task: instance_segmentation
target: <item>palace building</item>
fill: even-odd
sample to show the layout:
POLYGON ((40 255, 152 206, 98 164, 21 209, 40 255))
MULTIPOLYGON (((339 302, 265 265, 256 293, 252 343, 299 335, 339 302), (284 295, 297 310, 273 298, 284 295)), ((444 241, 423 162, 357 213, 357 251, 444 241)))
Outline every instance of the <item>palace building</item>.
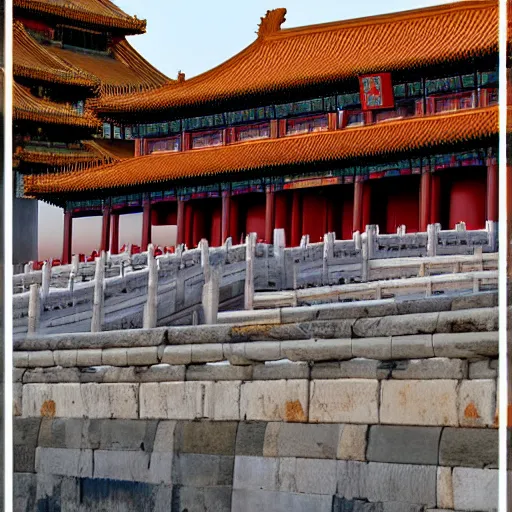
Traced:
POLYGON ((55 0, 14 0, 13 59, 14 88, 13 93, 13 165, 15 170, 16 196, 14 202, 14 232, 18 233, 12 261, 18 263, 37 258, 37 202, 23 193, 23 177, 27 175, 39 175, 64 169, 82 169, 88 166, 118 162, 134 155, 134 142, 121 135, 119 128, 104 123, 85 106, 88 99, 107 93, 111 96, 147 91, 172 82, 142 58, 126 40, 126 36, 144 33, 146 22, 127 15, 108 0, 73 0, 66 2, 55 0))
MULTIPOLYGON (((464 221, 468 229, 484 228, 487 221, 498 221, 498 0, 476 0, 367 18, 294 28, 282 28, 286 9, 271 10, 262 18, 255 41, 237 55, 213 69, 189 80, 181 72, 177 80, 154 87, 163 78, 155 71, 133 70, 145 86, 123 94, 107 85, 85 103, 92 112, 79 114, 81 131, 97 118, 133 144, 133 157, 105 161, 93 158, 57 168, 56 172, 24 172, 24 193, 65 209, 63 262, 70 262, 73 217, 98 215, 103 217, 101 249, 118 252, 119 215, 143 212, 142 249, 148 246, 153 225, 177 225, 177 244, 196 245, 203 237, 216 247, 232 236, 234 244, 251 231, 270 243, 274 228, 285 228, 287 245, 298 245, 304 233, 315 243, 327 232, 335 232, 337 238, 347 239, 370 224, 377 224, 381 233, 393 233, 404 224, 408 232, 425 231, 428 224, 439 223, 444 230, 464 221)), ((49 55, 84 70, 84 77, 75 75, 74 81, 87 80, 93 71, 82 64, 82 54, 74 60, 61 59, 64 48, 43 47, 49 55)), ((86 90, 90 86, 69 81, 65 89, 86 90)), ((119 22, 115 29, 124 35, 135 27, 127 28, 119 22)), ((22 150, 25 165, 28 151, 22 150)))

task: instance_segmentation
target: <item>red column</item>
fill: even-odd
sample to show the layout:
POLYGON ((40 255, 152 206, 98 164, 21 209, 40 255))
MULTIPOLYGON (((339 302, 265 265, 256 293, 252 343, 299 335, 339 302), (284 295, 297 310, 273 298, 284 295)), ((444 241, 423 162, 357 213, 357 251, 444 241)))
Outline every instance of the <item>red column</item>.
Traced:
POLYGON ((111 214, 111 250, 111 254, 118 254, 119 250, 119 214, 111 214))
POLYGON ((495 158, 489 158, 487 164, 487 220, 496 222, 498 219, 498 165, 495 158))
POLYGON ((110 216, 111 212, 110 207, 104 207, 103 211, 102 222, 102 230, 100 246, 100 251, 109 251, 110 233, 110 216))
POLYGON ((151 220, 151 205, 149 199, 145 199, 143 205, 143 211, 142 234, 141 251, 147 251, 148 246, 151 242, 151 227, 152 229, 151 220))
POLYGON ((294 190, 293 193, 292 209, 291 228, 291 246, 295 247, 299 246, 302 235, 302 199, 300 190, 294 190))
POLYGON ((64 217, 64 230, 63 247, 61 263, 64 264, 71 264, 72 250, 72 212, 65 212, 64 217))
POLYGON ((363 182, 362 215, 362 230, 364 231, 367 225, 369 225, 372 223, 371 214, 371 193, 372 191, 370 182, 371 181, 367 180, 363 182))
POLYGON ((231 199, 229 191, 225 191, 222 195, 221 232, 221 243, 223 244, 230 235, 230 221, 231 199))
POLYGON ((428 170, 421 175, 420 190, 420 222, 419 231, 426 232, 430 217, 431 197, 431 175, 428 170))
POLYGON ((270 244, 273 240, 274 218, 275 201, 274 192, 268 187, 266 191, 266 199, 265 222, 265 242, 270 244))
POLYGON ((353 214, 353 232, 362 231, 362 218, 363 196, 363 182, 356 179, 354 186, 354 191, 353 214))
POLYGON ((431 197, 430 220, 430 224, 435 224, 441 222, 441 178, 439 174, 435 173, 431 173, 431 197))
POLYGON ((185 242, 184 242, 189 249, 193 247, 192 235, 193 221, 193 208, 191 204, 191 201, 187 201, 185 205, 185 228, 184 232, 185 234, 185 242))
POLYGON ((185 201, 178 199, 177 204, 177 232, 176 245, 179 245, 185 243, 185 201))

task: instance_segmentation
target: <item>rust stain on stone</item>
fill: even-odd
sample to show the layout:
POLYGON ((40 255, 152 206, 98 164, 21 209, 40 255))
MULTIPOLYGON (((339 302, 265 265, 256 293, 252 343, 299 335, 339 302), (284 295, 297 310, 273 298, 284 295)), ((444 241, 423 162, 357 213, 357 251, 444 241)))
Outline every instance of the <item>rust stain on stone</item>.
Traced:
POLYGON ((255 335, 264 335, 269 333, 274 326, 270 324, 266 324, 262 325, 248 325, 232 326, 232 335, 239 337, 245 337, 249 338, 255 335))
POLYGON ((291 422, 306 422, 306 417, 304 411, 301 404, 299 400, 293 401, 286 401, 285 415, 286 421, 291 422))
POLYGON ((54 417, 56 412, 56 406, 54 401, 52 400, 46 400, 42 405, 40 412, 41 416, 46 417, 54 417))
POLYGON ((471 402, 472 403, 469 403, 465 409, 464 414, 465 418, 471 418, 476 419, 480 418, 480 416, 477 409, 475 405, 471 402))

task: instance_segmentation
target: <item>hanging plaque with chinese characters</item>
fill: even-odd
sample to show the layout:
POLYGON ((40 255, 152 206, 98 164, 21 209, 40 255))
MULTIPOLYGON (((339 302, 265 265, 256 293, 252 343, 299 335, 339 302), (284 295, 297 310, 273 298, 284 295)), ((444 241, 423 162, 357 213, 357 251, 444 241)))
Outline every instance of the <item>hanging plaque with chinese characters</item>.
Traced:
POLYGON ((382 109, 394 108, 394 99, 392 82, 390 73, 381 73, 379 74, 375 74, 362 76, 359 78, 360 86, 361 105, 363 110, 382 109))

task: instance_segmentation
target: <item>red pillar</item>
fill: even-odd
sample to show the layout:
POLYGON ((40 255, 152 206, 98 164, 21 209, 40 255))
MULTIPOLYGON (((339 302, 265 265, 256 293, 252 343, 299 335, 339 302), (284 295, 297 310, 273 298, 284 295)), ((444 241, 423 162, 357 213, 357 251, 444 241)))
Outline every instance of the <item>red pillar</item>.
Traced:
POLYGON ((441 222, 441 179, 440 175, 436 173, 431 173, 431 197, 430 220, 430 224, 435 224, 441 222))
POLYGON ((487 211, 486 220, 497 222, 498 220, 498 164, 494 158, 490 158, 487 163, 487 211))
POLYGON ((265 242, 270 244, 273 240, 274 219, 275 199, 274 192, 270 190, 270 186, 266 191, 266 199, 265 222, 265 242))
POLYGON ((296 247, 300 245, 302 234, 302 199, 300 190, 294 190, 293 193, 292 209, 291 228, 291 246, 296 247))
POLYGON ((176 245, 179 245, 185 243, 185 201, 178 199, 177 204, 177 232, 176 245))
POLYGON ((102 230, 100 246, 100 251, 109 251, 110 233, 110 216, 111 212, 110 207, 104 207, 103 211, 102 222, 102 230))
POLYGON ((362 200, 362 222, 361 231, 366 231, 366 226, 372 224, 371 213, 371 189, 370 182, 367 180, 362 183, 363 187, 362 200))
POLYGON ((356 180, 354 184, 354 191, 353 214, 353 232, 362 231, 361 227, 362 223, 362 214, 363 192, 363 182, 356 180))
POLYGON ((119 214, 111 214, 111 224, 112 228, 111 237, 111 254, 118 254, 119 250, 119 214))
POLYGON ((71 264, 72 250, 72 212, 65 212, 64 217, 64 231, 63 246, 62 257, 61 264, 71 264))
POLYGON ((420 222, 419 231, 426 232, 428 224, 430 219, 431 197, 431 175, 428 171, 421 174, 420 191, 420 222))
POLYGON ((185 232, 184 242, 189 249, 193 247, 192 235, 193 221, 193 208, 191 204, 191 201, 187 201, 185 205, 185 227, 184 234, 185 232))
POLYGON ((226 191, 222 195, 221 232, 221 243, 223 244, 230 235, 230 220, 231 200, 230 193, 226 191))
POLYGON ((147 250, 148 246, 151 242, 151 205, 149 199, 144 201, 143 208, 142 236, 141 249, 143 252, 147 250))

